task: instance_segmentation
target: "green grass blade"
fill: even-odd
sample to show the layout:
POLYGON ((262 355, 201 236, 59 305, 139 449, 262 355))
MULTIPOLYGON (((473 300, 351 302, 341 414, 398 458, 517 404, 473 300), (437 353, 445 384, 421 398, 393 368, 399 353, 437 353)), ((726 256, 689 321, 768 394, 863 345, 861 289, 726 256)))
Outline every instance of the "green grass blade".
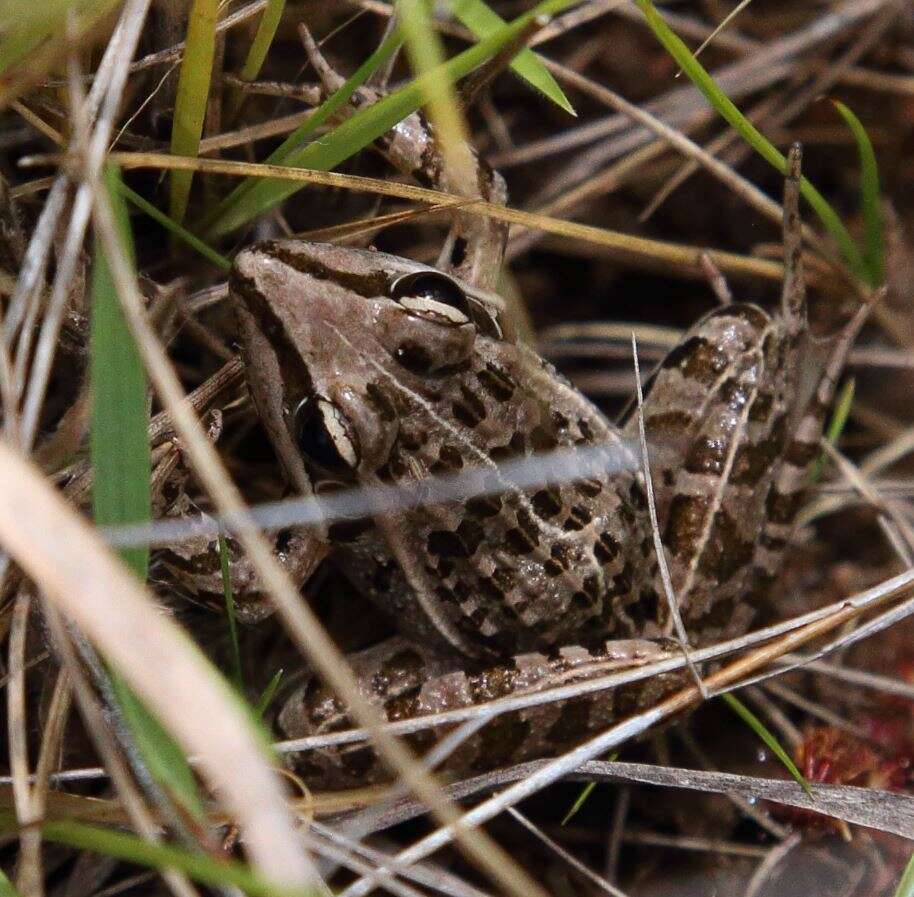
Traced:
MULTIPOLYGON (((718 86, 682 41, 669 27, 655 9, 651 0, 634 0, 657 38, 691 80, 701 91, 715 110, 732 126, 749 145, 782 174, 786 174, 786 158, 748 120, 718 86)), ((807 178, 803 177, 800 186, 801 192, 837 244, 852 271, 863 280, 867 280, 867 267, 859 250, 836 212, 807 178)))
POLYGON ((428 114, 433 126, 437 144, 442 154, 445 168, 450 175, 451 183, 474 184, 476 164, 468 149, 466 126, 452 80, 444 70, 444 53, 438 33, 432 26, 425 0, 397 0, 398 17, 403 32, 406 49, 414 74, 421 76, 428 114))
MULTIPOLYGON (((418 108, 426 97, 427 79, 440 76, 454 82, 482 64, 527 26, 534 16, 551 15, 573 4, 577 0, 543 0, 531 10, 451 59, 441 67, 441 73, 431 72, 421 75, 405 86, 347 119, 320 140, 287 154, 280 164, 317 170, 329 170, 368 145, 418 108)), ((301 189, 303 185, 263 178, 246 191, 243 201, 228 207, 209 229, 208 234, 210 238, 227 234, 277 205, 301 189)))
POLYGON ((857 144, 861 171, 861 203, 865 224, 865 246, 864 257, 870 276, 868 280, 871 287, 879 287, 884 281, 885 276, 884 247, 884 228, 882 219, 881 198, 878 165, 872 144, 866 131, 859 119, 849 107, 837 100, 833 104, 851 131, 857 144))
POLYGON ((118 188, 124 197, 142 211, 220 270, 227 273, 231 268, 231 261, 213 249, 198 237, 176 222, 121 181, 118 188))
POLYGON ((0 868, 0 897, 20 897, 19 892, 11 882, 4 872, 0 868))
POLYGON ((571 806, 562 820, 560 824, 564 826, 578 813, 596 786, 596 781, 585 783, 578 796, 571 806))
MULTIPOLYGON (((242 80, 253 81, 258 77, 281 20, 287 0, 268 0, 246 58, 239 75, 242 80)), ((228 121, 234 120, 244 101, 244 94, 236 88, 230 94, 225 115, 228 121)))
POLYGON ((233 679, 236 687, 241 695, 244 695, 244 682, 242 672, 241 654, 238 633, 235 604, 231 578, 229 553, 227 544, 224 537, 220 535, 218 541, 222 582, 232 653, 233 679))
MULTIPOLYGON (((143 522, 150 518, 150 490, 151 460, 147 433, 148 425, 147 387, 144 367, 123 313, 105 256, 96 238, 91 281, 90 375, 92 396, 92 412, 90 450, 94 471, 93 506, 96 522, 102 525, 143 522)), ((133 259, 132 241, 126 209, 119 195, 120 176, 115 168, 109 166, 105 173, 106 186, 118 216, 120 240, 129 259, 133 259)), ((146 579, 148 548, 138 547, 124 550, 122 556, 141 581, 146 579)))
MULTIPOLYGON (((531 49, 523 48, 511 63, 511 69, 534 88, 571 115, 576 116, 575 110, 554 78, 531 49)), ((451 0, 451 10, 456 18, 479 38, 487 37, 507 23, 482 0, 451 0)))
MULTIPOLYGON (((218 0, 195 0, 189 12, 185 49, 178 82, 171 138, 171 152, 176 155, 197 156, 209 94, 215 49, 215 30, 218 14, 218 0)), ((193 171, 171 171, 170 216, 177 222, 182 222, 186 213, 193 176, 193 171)))
MULTIPOLYGON (((396 52, 403 40, 399 29, 395 29, 382 43, 337 90, 282 142, 266 159, 267 164, 283 164, 297 150, 303 148, 313 133, 333 118, 362 84, 396 52)), ((222 202, 211 217, 202 225, 209 232, 217 235, 228 231, 220 228, 220 223, 231 215, 242 218, 248 214, 246 197, 261 184, 262 179, 250 178, 242 182, 222 202)), ((258 212, 254 211, 249 217, 255 217, 258 212)))
POLYGON ((914 897, 914 855, 913 853, 905 868, 895 892, 894 897, 914 897))
POLYGON ((809 784, 792 759, 772 734, 754 714, 737 698, 732 694, 726 693, 721 696, 728 705, 755 733, 775 755, 806 793, 812 796, 812 792, 809 784))
MULTIPOLYGON (((161 871, 175 869, 203 884, 224 888, 237 887, 251 897, 316 897, 316 892, 311 889, 294 888, 269 882, 252 872, 247 865, 233 860, 222 860, 167 844, 151 843, 131 834, 69 820, 43 822, 40 827, 44 839, 80 850, 86 850, 161 871)), ((9 831, 16 831, 15 821, 5 814, 2 827, 9 831)))
POLYGON ((257 704, 256 711, 258 717, 262 718, 274 698, 284 674, 284 670, 281 667, 273 676, 263 692, 257 704))
MULTIPOLYGON (((855 379, 851 378, 846 381, 838 395, 833 413, 825 434, 826 439, 832 446, 836 445, 847 423, 853 403, 855 392, 855 379)), ((821 454, 810 473, 810 481, 814 482, 819 478, 828 459, 827 455, 821 454)))
MULTIPOLYGON (((37 3, 30 0, 4 0, 0 5, 0 107, 4 106, 28 86, 37 82, 67 50, 71 42, 84 40, 90 43, 104 35, 104 30, 95 28, 96 24, 118 4, 119 0, 43 0, 37 3)), ((80 49, 89 49, 81 42, 80 49)))
MULTIPOLYGON (((101 244, 96 238, 91 286, 92 306, 90 341, 90 371, 92 398, 91 455, 94 476, 93 505, 95 521, 103 526, 149 521, 151 464, 148 437, 148 411, 146 378, 140 355, 125 319, 101 244)), ((152 774, 170 794, 190 812, 202 817, 203 809, 192 772, 179 748, 136 698, 116 672, 111 671, 112 684, 125 719, 152 774)), ((121 242, 128 257, 133 260, 132 241, 118 170, 110 165, 105 172, 105 186, 117 215, 121 242)), ((123 549, 120 555, 141 581, 145 581, 148 563, 148 548, 123 549)))

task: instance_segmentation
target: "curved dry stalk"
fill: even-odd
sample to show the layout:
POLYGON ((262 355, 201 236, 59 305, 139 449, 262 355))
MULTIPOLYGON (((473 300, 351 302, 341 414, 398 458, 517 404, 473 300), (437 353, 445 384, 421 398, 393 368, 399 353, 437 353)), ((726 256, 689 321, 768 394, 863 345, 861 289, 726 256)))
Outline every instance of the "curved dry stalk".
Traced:
MULTIPOLYGON (((593 243, 612 251, 629 262, 648 261, 655 265, 669 265, 698 277, 704 277, 700 258, 705 252, 717 267, 730 276, 757 277, 767 280, 781 281, 784 269, 779 263, 712 249, 688 246, 624 234, 508 207, 467 199, 431 189, 338 173, 266 164, 171 156, 159 153, 112 153, 110 158, 125 169, 149 167, 166 170, 190 170, 202 173, 276 178, 412 200, 443 207, 459 205, 464 211, 577 240, 593 243)), ((32 156, 30 163, 56 161, 58 156, 32 156)))
POLYGON ((86 633, 187 750, 198 757, 203 772, 244 831, 252 857, 267 878, 290 884, 303 884, 313 879, 294 834, 281 786, 269 768, 247 714, 208 662, 178 627, 156 609, 145 590, 113 556, 94 532, 45 481, 39 472, 5 444, 0 446, 0 542, 54 603, 86 633))

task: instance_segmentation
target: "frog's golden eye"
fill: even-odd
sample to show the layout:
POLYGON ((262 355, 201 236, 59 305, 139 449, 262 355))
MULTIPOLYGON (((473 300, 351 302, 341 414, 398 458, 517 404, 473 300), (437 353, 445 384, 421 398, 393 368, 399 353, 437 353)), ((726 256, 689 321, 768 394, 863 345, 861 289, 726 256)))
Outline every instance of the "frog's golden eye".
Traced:
POLYGON ((343 474, 353 472, 359 466, 359 453, 353 429, 350 422, 338 407, 328 400, 319 397, 314 399, 306 399, 299 404, 294 413, 295 436, 299 449, 305 457, 323 471, 334 474, 343 474))
POLYGON ((470 305, 466 294, 454 280, 446 275, 435 271, 420 271, 401 276, 391 284, 390 295, 412 314, 436 323, 453 326, 460 326, 470 322, 470 305))

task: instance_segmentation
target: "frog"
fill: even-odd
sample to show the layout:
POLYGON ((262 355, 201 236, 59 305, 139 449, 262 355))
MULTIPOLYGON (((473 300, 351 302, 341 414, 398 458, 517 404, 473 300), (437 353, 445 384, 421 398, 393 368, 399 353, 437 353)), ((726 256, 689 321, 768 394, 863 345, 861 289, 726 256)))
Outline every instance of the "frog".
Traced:
MULTIPOLYGON (((811 354, 801 251, 798 195, 801 148, 791 148, 784 200, 785 277, 777 313, 743 302, 717 307, 692 326, 645 382, 643 402, 614 423, 531 348, 506 334, 488 271, 482 285, 462 279, 458 270, 467 252, 444 270, 374 250, 288 240, 263 241, 239 252, 229 281, 251 393, 292 489, 317 495, 365 486, 369 495, 421 490, 431 479, 476 467, 489 475, 485 495, 409 507, 329 524, 321 535, 346 575, 392 622, 399 635, 351 658, 365 693, 392 721, 547 687, 557 676, 587 678, 623 656, 632 662, 674 650, 674 603, 692 646, 745 632, 781 565, 846 355, 865 317, 865 307, 846 324, 814 377, 807 370, 811 354), (501 464, 552 450, 608 448, 629 461, 607 473, 520 489, 500 475, 501 464), (651 527, 644 472, 636 446, 638 418, 643 417, 658 521, 674 594, 664 592, 651 527)), ((504 715, 447 758, 453 774, 556 752, 684 681, 669 674, 651 683, 504 715)), ((295 770, 322 787, 341 788, 383 780, 385 774, 369 746, 352 745, 303 754, 295 770)), ((278 718, 289 739, 347 727, 346 707, 314 677, 291 694, 278 718)), ((427 749, 441 733, 435 729, 413 736, 414 746, 427 749)))
MULTIPOLYGON (((328 551, 343 574, 390 620, 398 635, 349 657, 363 693, 389 721, 409 719, 578 681, 683 652, 676 630, 694 647, 743 633, 759 612, 781 567, 845 359, 868 313, 864 303, 820 355, 808 325, 799 204, 801 148, 789 150, 784 191, 784 275, 779 308, 771 314, 756 304, 734 302, 715 308, 695 323, 644 382, 644 397, 613 422, 508 327, 496 286, 507 235, 505 224, 472 211, 472 199, 506 203, 505 181, 470 150, 477 172, 472 184, 453 185, 428 121, 414 112, 375 144, 395 167, 423 184, 466 196, 435 266, 375 250, 279 238, 249 246, 235 256, 229 284, 249 392, 292 492, 315 497, 354 488, 377 500, 377 511, 361 519, 333 521, 295 543, 316 558, 328 551), (519 488, 504 473, 505 465, 555 452, 595 450, 615 459, 610 469, 519 488), (484 489, 462 501, 420 500, 432 481, 470 470, 480 471, 484 489), (648 500, 648 476, 672 594, 664 585, 648 500), (645 464, 637 439, 642 420, 649 453, 645 464), (403 505, 403 493, 420 499, 403 505)), ((466 740, 443 761, 447 773, 457 776, 559 752, 682 684, 687 673, 668 673, 643 682, 505 713, 466 740)), ((356 743, 305 751, 294 760, 295 771, 312 787, 338 789, 384 781, 387 774, 370 745, 356 743)), ((346 706, 317 678, 309 675, 284 703, 277 720, 289 739, 305 739, 350 727, 346 706)), ((328 96, 343 83, 303 31, 306 50, 328 96)), ((414 748, 428 750, 446 730, 434 726, 409 736, 414 748)), ((353 96, 353 109, 376 101, 379 93, 365 86, 353 96)))

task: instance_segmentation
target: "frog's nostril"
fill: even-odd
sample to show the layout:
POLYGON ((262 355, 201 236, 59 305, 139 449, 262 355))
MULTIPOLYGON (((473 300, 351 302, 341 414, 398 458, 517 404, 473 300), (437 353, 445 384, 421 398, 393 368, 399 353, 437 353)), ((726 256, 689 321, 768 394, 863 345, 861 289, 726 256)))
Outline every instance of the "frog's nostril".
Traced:
POLYGON ((299 449, 307 458, 324 471, 337 474, 353 471, 359 466, 359 452, 351 423, 338 407, 324 398, 309 399, 300 403, 294 414, 295 436, 299 449))

